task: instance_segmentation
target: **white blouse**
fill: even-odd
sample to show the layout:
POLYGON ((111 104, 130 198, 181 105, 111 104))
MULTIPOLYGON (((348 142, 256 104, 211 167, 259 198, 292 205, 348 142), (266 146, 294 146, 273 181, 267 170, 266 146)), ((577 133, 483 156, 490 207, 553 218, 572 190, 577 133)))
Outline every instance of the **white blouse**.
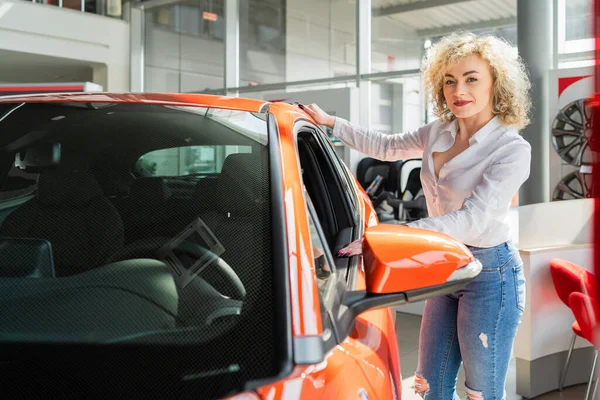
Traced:
POLYGON ((532 146, 519 135, 515 128, 504 125, 495 117, 472 136, 467 149, 444 164, 439 171, 439 180, 435 174, 432 152, 446 152, 453 145, 458 129, 458 122, 436 120, 412 132, 402 134, 390 135, 356 126, 341 118, 337 118, 332 133, 347 145, 373 158, 390 161, 422 157, 422 167, 420 175, 430 217, 408 223, 408 226, 427 229, 450 235, 465 244, 477 247, 492 247, 510 240, 509 210, 511 199, 529 176, 532 146))

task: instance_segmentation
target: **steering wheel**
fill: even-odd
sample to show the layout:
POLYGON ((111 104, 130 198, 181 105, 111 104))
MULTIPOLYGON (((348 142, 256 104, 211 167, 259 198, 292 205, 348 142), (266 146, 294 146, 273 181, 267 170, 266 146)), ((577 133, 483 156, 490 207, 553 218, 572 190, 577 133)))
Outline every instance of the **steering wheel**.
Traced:
MULTIPOLYGON (((227 262, 211 251, 195 243, 184 241, 172 250, 177 257, 184 260, 187 259, 191 262, 204 258, 213 260, 209 266, 201 271, 198 276, 207 282, 222 294, 234 299, 243 300, 246 295, 246 290, 240 278, 227 262)), ((164 261, 157 254, 157 250, 173 239, 162 237, 153 237, 138 240, 128 245, 121 251, 111 258, 110 262, 118 261, 137 258, 149 258, 164 261)))

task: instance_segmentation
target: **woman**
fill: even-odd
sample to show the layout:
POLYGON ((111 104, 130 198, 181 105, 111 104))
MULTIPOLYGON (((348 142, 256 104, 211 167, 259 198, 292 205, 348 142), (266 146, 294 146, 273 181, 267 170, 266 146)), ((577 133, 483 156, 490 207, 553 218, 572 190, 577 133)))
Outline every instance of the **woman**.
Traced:
POLYGON ((525 283, 521 259, 510 238, 508 215, 512 198, 529 175, 531 146, 518 134, 527 124, 530 101, 528 94, 530 86, 524 65, 508 43, 491 36, 477 36, 471 33, 453 33, 430 48, 423 65, 424 82, 432 97, 434 111, 439 118, 415 131, 397 135, 384 134, 353 125, 343 119, 330 116, 314 104, 301 107, 318 123, 333 128, 333 134, 347 145, 374 158, 390 161, 413 158, 422 158, 421 178, 430 217, 406 224, 411 227, 429 229, 447 234, 466 244, 483 265, 483 270, 476 279, 455 293, 427 300, 421 325, 418 366, 415 379, 415 389, 424 399, 457 399, 456 382, 460 364, 464 363, 468 399, 504 399, 506 375, 513 342, 525 302, 525 283))

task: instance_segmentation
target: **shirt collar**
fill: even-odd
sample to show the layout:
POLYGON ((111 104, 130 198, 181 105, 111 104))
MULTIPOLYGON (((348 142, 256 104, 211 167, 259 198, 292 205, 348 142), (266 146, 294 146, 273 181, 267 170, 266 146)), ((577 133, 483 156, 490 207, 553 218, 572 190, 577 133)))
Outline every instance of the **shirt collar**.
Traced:
POLYGON ((458 121, 456 118, 450 122, 445 130, 451 135, 454 140, 459 129, 458 122, 458 121))
MULTIPOLYGON (((500 120, 498 116, 494 116, 491 120, 473 135, 470 140, 470 144, 473 144, 475 141, 480 143, 484 141, 493 131, 501 125, 500 120)), ((459 129, 457 118, 455 119, 448 124, 444 131, 449 133, 454 140, 459 129)))
POLYGON ((495 116, 485 125, 473 135, 471 139, 476 141, 480 143, 484 141, 493 131, 501 125, 499 117, 495 116))

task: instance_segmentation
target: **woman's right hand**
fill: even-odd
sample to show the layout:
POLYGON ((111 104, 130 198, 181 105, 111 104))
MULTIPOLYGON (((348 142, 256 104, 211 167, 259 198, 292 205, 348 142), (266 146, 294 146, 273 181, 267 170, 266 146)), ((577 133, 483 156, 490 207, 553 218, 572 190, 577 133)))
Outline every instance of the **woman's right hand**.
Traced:
POLYGON ((312 117, 318 125, 323 125, 333 129, 335 122, 335 117, 330 115, 321 109, 318 105, 314 104, 306 105, 298 104, 299 108, 305 111, 308 115, 312 117))

